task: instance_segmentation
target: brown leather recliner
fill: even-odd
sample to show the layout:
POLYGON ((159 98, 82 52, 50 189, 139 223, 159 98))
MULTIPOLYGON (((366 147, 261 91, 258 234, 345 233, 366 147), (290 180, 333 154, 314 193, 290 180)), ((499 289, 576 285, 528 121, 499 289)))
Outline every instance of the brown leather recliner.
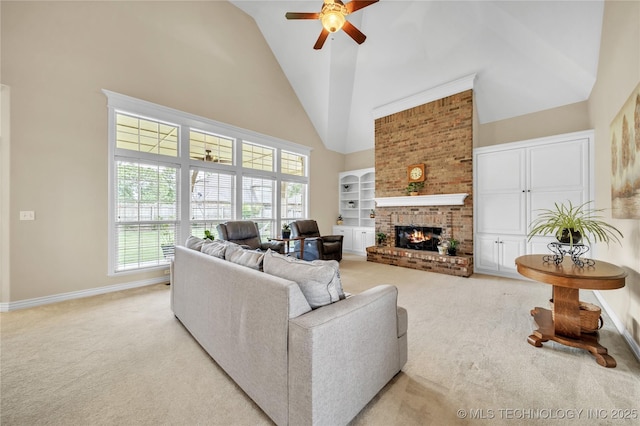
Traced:
POLYGON ((221 239, 232 242, 253 250, 259 249, 264 251, 270 249, 279 253, 284 254, 285 250, 284 243, 275 241, 271 242, 262 242, 258 226, 256 222, 250 221, 228 221, 217 225, 218 237, 221 239))
MULTIPOLYGON (((341 261, 342 255, 343 235, 329 235, 321 236, 319 230, 316 220, 298 220, 290 224, 292 237, 305 237, 304 244, 304 260, 314 260, 318 259, 325 260, 334 260, 341 261)), ((299 254, 300 248, 300 241, 295 241, 295 252, 299 254)))

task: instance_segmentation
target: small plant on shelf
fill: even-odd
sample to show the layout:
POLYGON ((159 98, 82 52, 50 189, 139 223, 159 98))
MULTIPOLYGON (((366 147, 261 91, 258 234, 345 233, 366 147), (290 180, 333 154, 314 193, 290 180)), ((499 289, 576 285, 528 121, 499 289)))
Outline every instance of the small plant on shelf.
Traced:
POLYGON ((412 182, 410 183, 409 183, 405 190, 407 194, 412 195, 418 195, 418 193, 424 186, 424 182, 412 182))
POLYGON ((375 218, 375 211, 376 210, 372 209, 370 211, 369 217, 370 215, 370 218, 375 218))
POLYGON ((342 225, 343 223, 343 219, 342 215, 338 215, 336 222, 337 225, 342 225))

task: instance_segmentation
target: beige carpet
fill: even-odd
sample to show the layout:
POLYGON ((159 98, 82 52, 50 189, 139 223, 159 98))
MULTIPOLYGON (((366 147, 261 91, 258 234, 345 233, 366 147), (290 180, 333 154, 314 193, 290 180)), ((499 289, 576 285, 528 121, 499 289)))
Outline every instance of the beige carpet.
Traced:
MULTIPOLYGON (((605 327, 600 332, 601 342, 619 364, 614 370, 600 367, 589 353, 548 342, 538 349, 525 342, 535 325, 528 312, 535 306, 546 306, 551 287, 543 284, 478 275, 466 279, 364 262, 363 258, 348 255, 340 265, 345 290, 356 293, 381 283, 391 283, 399 288, 399 303, 409 311, 409 359, 402 372, 352 421, 356 425, 522 424, 529 421, 534 424, 639 424, 612 418, 626 413, 640 419, 640 365, 605 314, 605 327)), ((0 420, 2 425, 255 425, 272 423, 206 354, 175 319, 169 307, 169 286, 158 285, 1 314, 1 391, 0 420)), ((580 299, 597 304, 592 292, 582 291, 580 299)))

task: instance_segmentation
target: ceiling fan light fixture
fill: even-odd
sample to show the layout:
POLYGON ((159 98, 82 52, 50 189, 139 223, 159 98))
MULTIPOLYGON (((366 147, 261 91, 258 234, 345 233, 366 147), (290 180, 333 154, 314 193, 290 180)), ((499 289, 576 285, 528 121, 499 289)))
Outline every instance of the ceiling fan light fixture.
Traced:
POLYGON ((344 14, 339 11, 331 10, 322 13, 321 21, 324 28, 331 33, 339 31, 343 27, 346 20, 344 14))

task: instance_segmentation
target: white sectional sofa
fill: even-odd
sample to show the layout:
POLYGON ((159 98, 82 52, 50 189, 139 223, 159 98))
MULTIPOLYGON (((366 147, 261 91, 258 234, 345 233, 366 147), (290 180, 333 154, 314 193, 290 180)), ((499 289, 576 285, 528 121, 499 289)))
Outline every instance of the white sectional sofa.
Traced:
POLYGON ((407 311, 397 305, 397 289, 390 285, 381 285, 345 299, 336 298, 336 290, 342 292, 336 261, 307 262, 285 257, 270 251, 261 254, 233 249, 234 255, 220 255, 226 249, 203 245, 198 248, 177 247, 171 273, 172 307, 174 314, 208 353, 277 425, 346 425, 400 370, 407 360, 407 311), (274 274, 288 277, 303 275, 297 282, 274 274), (317 306, 319 298, 327 305, 313 309, 310 304, 317 306), (312 295, 323 284, 325 293, 312 295))

